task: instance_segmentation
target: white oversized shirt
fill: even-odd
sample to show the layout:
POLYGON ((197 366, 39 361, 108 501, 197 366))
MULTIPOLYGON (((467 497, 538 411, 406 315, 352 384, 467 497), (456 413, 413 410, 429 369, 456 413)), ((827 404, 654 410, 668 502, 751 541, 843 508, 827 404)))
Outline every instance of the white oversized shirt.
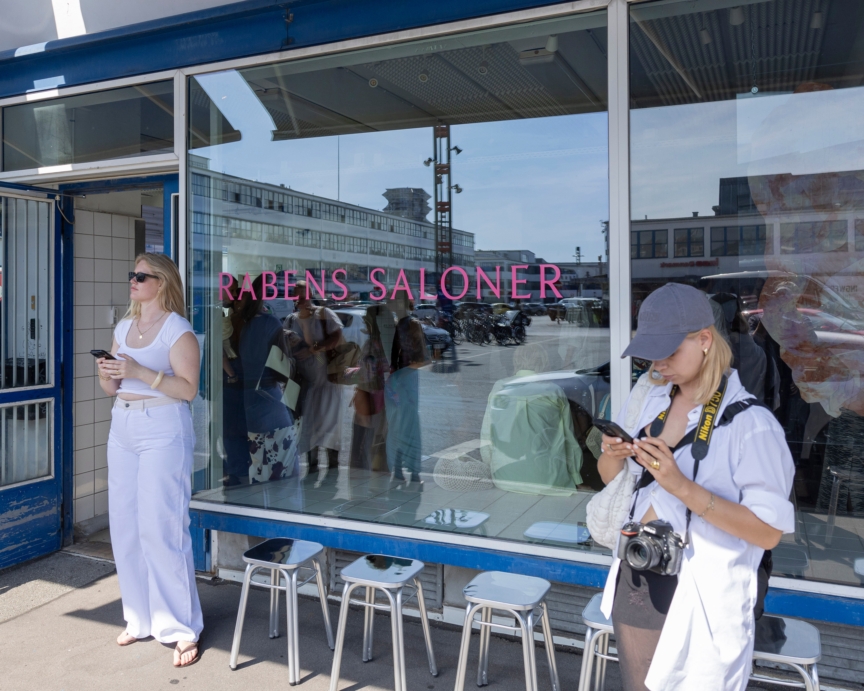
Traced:
MULTIPOLYGON (((764 550, 715 527, 694 514, 690 526, 690 544, 685 552, 675 592, 645 684, 651 691, 742 691, 747 687, 754 639, 754 606, 757 594, 757 571, 764 550)), ((730 424, 714 429, 707 457, 701 461, 696 482, 719 497, 748 507, 760 520, 785 533, 795 532, 794 508, 789 500, 795 468, 781 427, 769 411, 756 405, 736 416, 730 424)), ((683 536, 686 524, 686 506, 655 482, 638 492, 633 519, 639 521, 651 505, 660 519, 668 522, 683 536)), ((626 428, 626 403, 616 420, 634 437, 670 405, 671 385, 652 387, 643 402, 637 425, 626 428)), ((750 397, 734 369, 730 375, 717 421, 728 405, 750 397)), ((615 557, 605 587, 601 609, 610 619, 620 561, 615 557)), ((694 462, 690 444, 674 454, 677 462, 685 476, 692 479, 694 462)), ((688 413, 687 433, 696 427, 701 414, 701 405, 688 413)), ((627 468, 638 478, 643 467, 629 458, 627 468)))

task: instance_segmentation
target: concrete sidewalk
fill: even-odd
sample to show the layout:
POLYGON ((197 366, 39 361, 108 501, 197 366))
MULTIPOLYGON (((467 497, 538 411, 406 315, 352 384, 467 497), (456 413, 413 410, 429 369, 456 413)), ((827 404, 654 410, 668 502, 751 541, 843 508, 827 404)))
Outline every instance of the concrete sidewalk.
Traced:
MULTIPOLYGON (((205 623, 199 662, 185 669, 173 668, 171 649, 149 639, 121 649, 114 641, 123 626, 119 589, 113 565, 61 553, 0 574, 0 689, 7 691, 105 691, 171 688, 212 691, 287 687, 286 637, 270 640, 267 635, 269 594, 255 589, 250 595, 238 669, 231 672, 228 661, 241 589, 235 583, 198 581, 205 623)), ((394 688, 389 619, 386 615, 378 615, 373 662, 361 663, 362 611, 350 613, 339 691, 386 691, 394 688)), ((408 690, 453 690, 461 631, 433 625, 431 633, 440 675, 434 679, 429 673, 419 621, 407 618, 405 628, 408 690)), ((318 601, 300 598, 300 632, 301 690, 328 691, 332 656, 327 644, 318 601)), ((490 653, 490 691, 522 691, 525 687, 520 643, 493 637, 490 653)), ((557 660, 563 691, 576 690, 582 656, 558 651, 557 660)), ((551 689, 544 651, 537 647, 539 689, 551 689)), ((476 649, 478 636, 474 636, 466 689, 476 688, 476 649)), ((609 691, 619 689, 616 665, 610 665, 609 691)), ((331 603, 330 612, 335 630, 339 608, 331 603)))

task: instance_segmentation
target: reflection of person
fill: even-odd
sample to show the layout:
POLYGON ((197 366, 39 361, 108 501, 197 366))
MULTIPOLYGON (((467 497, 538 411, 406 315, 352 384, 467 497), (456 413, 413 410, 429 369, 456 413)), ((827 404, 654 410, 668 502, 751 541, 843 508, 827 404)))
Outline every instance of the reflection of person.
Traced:
MULTIPOLYGON (((710 298, 715 317, 715 325, 718 331, 727 341, 731 347, 733 358, 732 367, 737 371, 745 389, 763 403, 769 403, 770 408, 774 408, 774 392, 770 390, 766 392, 766 381, 776 381, 776 377, 766 378, 769 363, 764 349, 758 345, 750 333, 748 324, 742 313, 740 299, 731 293, 717 293, 710 298)), ((776 369, 772 361, 771 367, 776 369)))
POLYGON ((223 470, 223 485, 227 487, 240 484, 248 480, 249 471, 248 432, 246 425, 242 372, 240 359, 231 343, 233 332, 232 318, 234 307, 234 300, 226 300, 222 307, 227 311, 222 320, 223 336, 222 347, 223 369, 223 412, 222 419, 225 460, 223 470))
POLYGON ((378 470, 386 468, 386 416, 384 412, 384 392, 385 380, 389 367, 378 325, 379 316, 392 320, 392 316, 385 305, 368 306, 363 319, 368 339, 363 345, 355 375, 356 383, 353 401, 354 413, 350 459, 350 467, 378 470))
POLYGON ((263 287, 263 275, 253 280, 251 292, 245 292, 237 302, 232 319, 233 332, 232 345, 239 354, 243 376, 244 403, 248 429, 249 478, 252 484, 299 476, 299 457, 297 451, 296 425, 292 414, 282 401, 282 390, 280 386, 287 378, 285 374, 268 365, 275 354, 288 360, 286 353, 290 350, 285 341, 282 325, 277 318, 264 312, 263 287))
MULTIPOLYGON (((647 436, 629 444, 604 435, 598 467, 606 484, 623 471, 652 482, 634 495, 631 516, 642 523, 663 520, 686 542, 678 575, 664 575, 615 559, 604 590, 602 609, 614 621, 624 689, 746 689, 751 665, 758 571, 764 550, 775 548, 782 534, 794 532, 795 516, 789 497, 794 470, 782 430, 771 413, 756 404, 739 413, 728 425, 714 428, 699 474, 694 477, 693 445, 671 452, 687 432, 702 427, 705 404, 716 398, 725 374, 727 384, 714 419, 720 419, 731 405, 751 398, 731 366, 731 351, 714 326, 714 315, 705 294, 687 285, 669 284, 648 295, 640 308, 637 334, 623 354, 653 361, 652 372, 660 376, 642 402, 637 424, 625 430, 635 438, 643 429, 647 436)), ((626 427, 628 399, 617 419, 626 427)))
POLYGON ((385 386, 385 407, 387 422, 387 437, 386 448, 389 468, 397 481, 405 481, 404 470, 409 473, 408 482, 415 483, 418 488, 423 485, 420 478, 421 454, 421 433, 419 411, 419 369, 429 361, 424 336, 420 322, 412 317, 403 317, 398 326, 393 350, 398 350, 400 367, 391 374, 385 386))
POLYGON ((326 449, 329 468, 338 468, 338 456, 341 445, 341 433, 342 391, 340 385, 329 382, 327 353, 338 345, 342 337, 342 324, 334 312, 327 308, 313 305, 307 294, 306 281, 298 281, 293 289, 293 294, 296 298, 296 311, 286 317, 284 324, 289 334, 301 381, 300 408, 302 419, 299 448, 300 453, 307 453, 308 469, 310 474, 318 469, 318 447, 326 449))
POLYGON ((116 395, 107 449, 110 529, 127 628, 116 640, 121 647, 150 636, 162 643, 175 643, 174 666, 185 666, 198 659, 197 640, 204 625, 196 586, 190 532, 189 506, 195 436, 188 402, 197 395, 200 363, 199 344, 185 315, 181 277, 175 264, 166 255, 145 253, 136 257, 134 273, 130 273, 130 309, 115 329, 112 350, 115 360, 98 359, 100 384, 106 395, 116 395))

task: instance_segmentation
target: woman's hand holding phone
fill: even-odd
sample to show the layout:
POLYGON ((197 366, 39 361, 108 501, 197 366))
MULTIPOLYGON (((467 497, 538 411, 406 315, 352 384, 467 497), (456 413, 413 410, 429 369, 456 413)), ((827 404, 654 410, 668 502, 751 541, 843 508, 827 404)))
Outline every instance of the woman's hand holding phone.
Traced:
POLYGON ((634 453, 632 445, 618 437, 612 437, 604 434, 602 437, 602 443, 601 448, 602 454, 612 459, 621 460, 631 457, 634 453))

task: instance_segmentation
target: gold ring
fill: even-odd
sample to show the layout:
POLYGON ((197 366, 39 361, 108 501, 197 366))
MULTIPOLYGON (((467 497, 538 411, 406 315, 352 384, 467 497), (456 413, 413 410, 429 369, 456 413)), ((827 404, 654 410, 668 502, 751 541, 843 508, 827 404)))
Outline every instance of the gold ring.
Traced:
POLYGON ((656 460, 655 460, 650 463, 651 467, 656 470, 660 468, 660 462, 656 460))

